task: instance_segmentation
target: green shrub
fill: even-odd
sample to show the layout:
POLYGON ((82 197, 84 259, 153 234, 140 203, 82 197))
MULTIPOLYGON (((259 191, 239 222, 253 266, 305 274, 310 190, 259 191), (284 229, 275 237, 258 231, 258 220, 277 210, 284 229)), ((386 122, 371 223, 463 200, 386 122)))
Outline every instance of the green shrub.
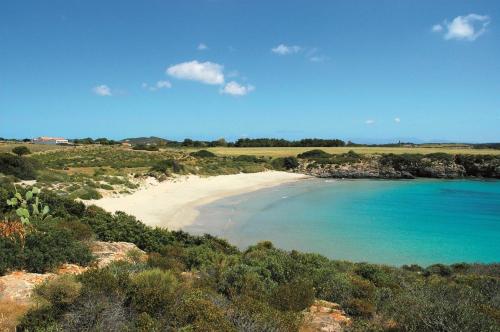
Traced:
POLYGON ((114 190, 114 187, 108 184, 104 183, 102 183, 101 185, 100 183, 100 188, 106 190, 114 190))
POLYGON ((303 279, 297 279, 290 282, 279 285, 274 291, 271 300, 274 306, 280 310, 300 311, 306 309, 313 303, 315 294, 314 293, 314 289, 312 285, 312 281, 303 279))
POLYGON ((300 165, 296 157, 285 157, 281 158, 276 158, 271 161, 273 168, 277 170, 288 170, 296 168, 300 165))
POLYGON ((102 195, 95 189, 87 186, 87 187, 82 188, 77 190, 72 193, 71 192, 71 197, 75 198, 79 198, 83 200, 94 200, 102 198, 102 195))
POLYGON ((153 269, 139 273, 132 278, 130 297, 132 306, 139 312, 145 312, 154 317, 158 317, 158 315, 165 314, 167 309, 176 301, 175 292, 178 286, 178 282, 175 276, 169 271, 163 271, 159 269, 153 269))
POLYGON ((198 158, 213 158, 217 156, 213 153, 207 150, 201 150, 194 152, 190 153, 191 156, 198 158))
POLYGON ((133 146, 133 150, 137 150, 152 151, 159 151, 159 147, 157 145, 151 144, 138 144, 133 146))
POLYGON ((0 173, 3 173, 5 175, 12 175, 20 179, 25 180, 31 180, 35 179, 37 174, 36 171, 35 163, 31 160, 24 157, 17 156, 7 153, 0 153, 0 173))
POLYGON ((331 157, 331 154, 325 152, 325 151, 319 149, 315 149, 313 150, 307 151, 297 155, 297 158, 304 159, 312 159, 327 158, 331 157))
POLYGON ((267 162, 262 158, 260 158, 253 155, 240 155, 236 157, 235 156, 234 160, 239 162, 258 163, 262 163, 267 162))
POLYGON ((420 332, 443 331, 498 331, 498 315, 495 321, 494 310, 489 310, 477 292, 470 288, 462 285, 454 285, 441 281, 424 283, 412 284, 404 291, 399 293, 385 310, 387 316, 395 320, 401 331, 420 332))
POLYGON ((121 212, 116 212, 115 214, 111 214, 95 206, 89 206, 85 212, 85 214, 81 220, 85 224, 89 225, 99 240, 106 241, 118 241, 131 242, 135 244, 141 249, 153 252, 159 252, 164 245, 171 244, 174 240, 172 234, 166 230, 157 228, 155 229, 148 227, 139 221, 134 217, 121 212))
POLYGON ((172 159, 168 159, 157 162, 155 165, 152 166, 151 170, 163 173, 173 172, 174 173, 180 173, 184 171, 185 170, 185 166, 180 163, 176 160, 172 159))
POLYGON ((56 268, 63 263, 72 263, 84 266, 88 265, 93 259, 93 257, 88 246, 76 240, 71 232, 66 229, 57 227, 57 225, 37 225, 38 231, 32 232, 27 235, 25 241, 25 245, 23 249, 23 254, 24 258, 23 267, 30 272, 42 273, 56 268))
POLYGON ((23 268, 23 261, 24 257, 21 245, 16 241, 12 239, 0 236, 0 275, 3 275, 7 273, 11 270, 23 268))
POLYGON ((435 264, 426 268, 424 274, 426 275, 430 275, 434 274, 439 275, 443 277, 446 277, 451 276, 452 272, 452 268, 448 266, 441 264, 435 264))
POLYGON ((236 331, 235 326, 227 319, 225 309, 218 304, 223 301, 219 296, 203 290, 195 289, 184 293, 181 297, 179 303, 176 307, 174 313, 176 325, 183 327, 181 331, 212 331, 231 332, 236 331), (199 309, 203 307, 203 311, 199 309))
POLYGON ((44 283, 37 287, 34 292, 34 295, 46 301, 52 305, 56 311, 61 312, 69 305, 73 303, 78 297, 82 288, 82 284, 75 280, 75 277, 71 275, 63 275, 44 283))
POLYGON ((13 153, 19 156, 28 155, 26 154, 31 154, 31 152, 28 147, 24 146, 17 146, 12 149, 12 151, 13 153))
POLYGON ((374 304, 365 299, 354 298, 350 300, 349 300, 345 306, 346 312, 351 315, 361 317, 370 317, 375 313, 375 309, 374 304))

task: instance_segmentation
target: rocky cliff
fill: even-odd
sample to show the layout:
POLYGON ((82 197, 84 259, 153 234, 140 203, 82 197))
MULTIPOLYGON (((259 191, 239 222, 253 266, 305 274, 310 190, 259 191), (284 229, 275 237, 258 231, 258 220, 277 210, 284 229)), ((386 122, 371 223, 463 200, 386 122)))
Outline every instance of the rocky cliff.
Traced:
POLYGON ((302 173, 318 177, 331 178, 351 178, 410 179, 418 177, 451 179, 467 177, 500 178, 500 157, 494 156, 473 156, 436 154, 432 155, 390 155, 356 156, 347 155, 333 156, 328 158, 300 159, 300 163, 296 171, 302 173))

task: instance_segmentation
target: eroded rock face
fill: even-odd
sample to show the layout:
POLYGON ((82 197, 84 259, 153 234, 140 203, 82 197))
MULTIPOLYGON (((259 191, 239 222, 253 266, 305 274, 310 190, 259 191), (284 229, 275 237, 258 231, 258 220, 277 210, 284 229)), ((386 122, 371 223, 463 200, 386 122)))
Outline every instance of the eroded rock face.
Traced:
POLYGON ((28 303, 32 291, 35 286, 47 280, 56 276, 56 274, 52 273, 39 274, 37 273, 29 273, 22 271, 16 271, 7 275, 0 277, 0 301, 12 301, 24 303, 28 303))
POLYGON ((424 157, 414 160, 410 160, 400 163, 386 163, 381 156, 373 156, 355 162, 345 163, 340 163, 316 162, 313 160, 301 160, 299 167, 295 170, 296 172, 323 178, 343 178, 352 179, 367 178, 390 179, 411 179, 417 177, 435 178, 452 179, 466 177, 466 176, 492 178, 500 178, 500 158, 496 157, 487 158, 464 156, 451 159, 436 160, 431 158, 424 157))
POLYGON ((95 241, 91 246, 92 253, 96 256, 97 260, 98 267, 102 267, 106 266, 115 261, 125 260, 129 260, 129 253, 134 251, 140 255, 138 256, 146 256, 146 253, 138 248, 135 244, 126 242, 109 242, 95 241))
POLYGON ((351 325, 351 318, 348 317, 338 304, 322 300, 316 300, 312 306, 305 312, 304 321, 304 325, 301 327, 300 332, 311 332, 315 331, 328 332, 342 332, 346 326, 351 325))
MULTIPOLYGON (((48 273, 42 274, 34 273, 30 273, 22 271, 15 271, 7 275, 0 277, 0 301, 13 301, 17 303, 29 303, 32 290, 39 284, 58 275, 65 274, 78 274, 82 273, 88 269, 88 267, 83 267, 73 264, 63 264, 56 273, 48 273)), ((136 251, 139 255, 146 256, 145 252, 137 248, 135 244, 124 242, 106 242, 96 241, 91 245, 92 253, 96 256, 97 266, 102 267, 106 266, 115 261, 128 260, 130 251, 136 251)))

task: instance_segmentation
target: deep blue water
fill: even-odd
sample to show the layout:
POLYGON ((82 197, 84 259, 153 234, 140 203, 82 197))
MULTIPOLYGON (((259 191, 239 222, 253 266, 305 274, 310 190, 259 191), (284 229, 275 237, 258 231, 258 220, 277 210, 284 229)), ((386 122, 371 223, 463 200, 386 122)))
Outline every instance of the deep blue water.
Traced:
POLYGON ((313 179, 280 186, 243 195, 226 198, 200 208, 201 214, 194 224, 185 230, 196 233, 208 233, 225 238, 242 248, 263 240, 271 240, 277 247, 319 253, 331 258, 397 265, 414 263, 428 265, 433 263, 478 262, 500 262, 500 181, 450 180, 419 180, 397 181, 375 180, 335 180, 313 179))

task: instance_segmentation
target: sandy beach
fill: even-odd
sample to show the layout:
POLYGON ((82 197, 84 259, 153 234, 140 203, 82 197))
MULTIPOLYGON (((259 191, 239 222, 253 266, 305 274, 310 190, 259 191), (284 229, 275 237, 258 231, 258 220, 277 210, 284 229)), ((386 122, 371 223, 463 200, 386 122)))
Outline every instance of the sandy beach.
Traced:
POLYGON ((147 225, 165 227, 173 230, 177 230, 192 223, 197 217, 199 213, 197 207, 228 196, 241 194, 285 183, 307 178, 308 176, 301 174, 273 171, 243 174, 212 176, 213 177, 184 176, 162 182, 156 185, 138 191, 132 194, 119 197, 108 197, 97 200, 91 203, 111 212, 122 211, 135 216, 147 225))

